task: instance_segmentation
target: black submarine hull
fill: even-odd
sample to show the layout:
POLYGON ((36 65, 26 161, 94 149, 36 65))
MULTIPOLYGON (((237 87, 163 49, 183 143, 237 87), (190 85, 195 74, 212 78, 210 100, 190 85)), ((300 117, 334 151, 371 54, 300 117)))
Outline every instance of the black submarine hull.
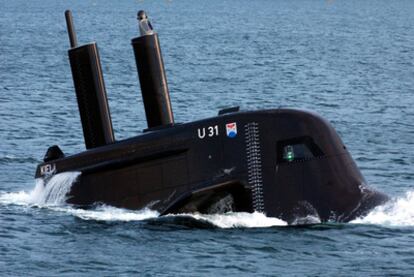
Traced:
POLYGON ((81 172, 68 195, 67 203, 85 206, 100 203, 131 209, 151 208, 163 214, 188 212, 217 213, 232 211, 259 212, 291 222, 298 218, 315 215, 321 221, 331 221, 346 222, 365 214, 374 207, 388 200, 387 196, 368 187, 363 177, 343 143, 330 123, 314 113, 290 109, 271 110, 246 112, 233 112, 212 118, 150 131, 136 137, 92 149, 76 155, 60 158, 39 165, 35 177, 48 179, 53 174, 71 171, 81 172), (292 156, 286 157, 286 148, 289 152, 292 156))

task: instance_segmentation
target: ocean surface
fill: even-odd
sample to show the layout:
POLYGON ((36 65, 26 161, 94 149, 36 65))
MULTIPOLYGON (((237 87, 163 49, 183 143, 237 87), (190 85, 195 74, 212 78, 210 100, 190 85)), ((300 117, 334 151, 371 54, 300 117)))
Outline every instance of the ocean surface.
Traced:
POLYGON ((0 276, 334 276, 414 276, 414 1, 348 0, 237 1, 215 0, 210 1, 148 0, 133 1, 85 0, 71 1, 53 0, 0 0, 0 276), (123 139, 140 134, 146 124, 130 39, 138 35, 136 12, 145 8, 159 34, 176 122, 183 122, 215 116, 219 109, 239 105, 244 110, 284 107, 302 108, 315 111, 333 123, 371 186, 390 195, 393 200, 362 218, 346 224, 333 222, 302 227, 288 226, 283 221, 260 214, 233 213, 220 215, 169 215, 161 218, 152 210, 131 211, 105 206, 83 211, 64 204, 62 192, 70 186, 77 173, 61 174, 54 179, 62 191, 47 192, 42 183, 34 180, 35 169, 50 145, 57 144, 68 154, 84 150, 83 137, 67 55, 69 45, 64 18, 64 9, 72 9, 80 43, 98 41, 116 138, 123 139))

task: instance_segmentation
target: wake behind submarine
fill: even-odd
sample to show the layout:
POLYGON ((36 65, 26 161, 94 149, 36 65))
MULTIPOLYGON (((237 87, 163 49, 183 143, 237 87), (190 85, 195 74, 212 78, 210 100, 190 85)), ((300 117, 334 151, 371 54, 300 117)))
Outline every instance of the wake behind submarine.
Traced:
POLYGON ((38 165, 35 177, 43 179, 45 184, 56 174, 66 172, 81 172, 66 196, 68 203, 85 207, 98 203, 131 209, 149 208, 156 210, 162 215, 172 213, 191 213, 260 212, 292 223, 298 218, 316 216, 323 222, 329 221, 346 222, 366 214, 373 208, 387 201, 387 196, 368 187, 364 179, 347 149, 330 123, 314 113, 292 109, 279 109, 252 111, 241 111, 236 107, 220 110, 218 116, 193 122, 178 124, 174 120, 158 37, 144 11, 138 12, 139 36, 131 40, 135 57, 148 127, 141 135, 124 140, 115 141, 97 44, 93 43, 78 46, 70 10, 65 12, 71 48, 68 52, 84 136, 86 151, 67 157, 56 144, 47 150, 43 163, 38 165))

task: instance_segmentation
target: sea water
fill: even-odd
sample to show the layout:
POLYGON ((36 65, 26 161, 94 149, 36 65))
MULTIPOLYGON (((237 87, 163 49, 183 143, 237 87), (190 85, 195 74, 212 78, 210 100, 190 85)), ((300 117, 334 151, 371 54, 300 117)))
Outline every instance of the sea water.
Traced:
POLYGON ((371 275, 412 276, 414 272, 414 12, 414 1, 357 0, 285 1, 162 1, 93 1, 8 1, 0 0, 0 275, 9 276, 175 276, 259 275, 272 276, 362 276, 371 275), (147 209, 133 211, 102 205, 81 209, 65 204, 66 193, 80 173, 72 172, 56 175, 46 184, 34 178, 34 173, 48 146, 58 144, 67 155, 84 150, 82 133, 67 55, 69 45, 63 14, 67 8, 72 9, 79 42, 84 43, 97 40, 99 48, 116 138, 120 140, 142 133, 146 123, 130 39, 138 35, 136 11, 145 9, 159 35, 176 121, 186 122, 216 115, 219 109, 238 105, 244 110, 284 107, 293 107, 313 110, 329 120, 338 131, 370 185, 390 195, 392 201, 349 223, 320 223, 314 217, 310 226, 289 226, 281 220, 258 213, 231 213, 216 215, 190 214, 160 216, 157 212, 147 209))

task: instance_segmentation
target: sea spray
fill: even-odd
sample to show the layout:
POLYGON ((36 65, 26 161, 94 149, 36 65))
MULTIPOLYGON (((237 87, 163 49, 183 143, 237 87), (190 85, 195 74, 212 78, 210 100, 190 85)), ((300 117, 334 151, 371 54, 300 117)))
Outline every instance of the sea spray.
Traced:
POLYGON ((392 200, 381 206, 377 207, 373 210, 366 216, 352 221, 351 223, 368 224, 382 225, 389 226, 414 226, 414 191, 408 191, 404 197, 399 198, 392 200))
POLYGON ((80 172, 63 172, 65 173, 60 173, 53 176, 45 183, 43 179, 36 179, 36 181, 34 189, 28 193, 24 191, 17 192, 7 193, 0 195, 0 203, 7 204, 27 205, 48 206, 55 206, 64 204, 68 193, 72 185, 80 174, 80 172))
MULTIPOLYGON (((41 179, 37 179, 33 190, 29 192, 24 191, 4 193, 0 194, 0 204, 8 205, 8 204, 45 207, 58 212, 63 212, 80 218, 86 220, 109 221, 139 221, 158 217, 159 213, 149 209, 144 209, 135 211, 117 208, 105 205, 97 206, 92 209, 78 209, 66 204, 65 201, 69 190, 80 174, 79 172, 67 172, 58 174, 50 178, 46 183, 41 179)), ((350 223, 358 224, 370 224, 392 226, 414 226, 414 191, 408 191, 405 196, 390 201, 384 205, 377 207, 366 216, 355 220, 350 223)), ((220 228, 251 228, 260 227, 283 226, 288 224, 280 219, 267 217, 263 214, 259 213, 247 213, 239 212, 235 213, 234 212, 222 214, 189 214, 167 215, 167 217, 185 217, 207 222, 220 228)))
MULTIPOLYGON (((103 205, 98 205, 91 209, 79 209, 64 203, 72 185, 76 180, 81 172, 65 172, 53 176, 45 184, 43 179, 37 179, 34 189, 29 192, 22 191, 18 192, 4 193, 0 195, 0 204, 11 204, 29 206, 37 206, 47 208, 55 211, 69 214, 85 220, 108 221, 140 221, 159 217, 159 212, 145 208, 140 210, 130 210, 103 205)), ((242 227, 246 228, 253 227, 260 227, 283 226, 288 223, 276 218, 270 218, 261 213, 249 213, 239 212, 235 213, 234 212, 222 214, 188 214, 168 215, 165 217, 176 217, 178 223, 180 218, 185 217, 200 221, 204 221, 220 228, 233 228, 242 227)))
MULTIPOLYGON (((44 189, 34 190, 32 196, 32 201, 37 204, 42 205, 59 205, 64 204, 67 197, 67 193, 69 192, 72 185, 76 180, 80 174, 80 172, 65 172, 63 173, 57 174, 50 178, 42 188, 44 189)), ((42 183, 41 181, 38 183, 42 183)))
POLYGON ((84 220, 107 221, 140 221, 152 218, 157 218, 160 214, 156 211, 145 208, 140 210, 129 210, 105 205, 101 205, 91 209, 85 210, 87 209, 64 208, 58 209, 61 211, 66 212, 84 220))
POLYGON ((258 228, 278 226, 286 226, 287 222, 284 221, 277 218, 267 217, 262 213, 256 212, 252 213, 242 212, 228 212, 230 213, 218 214, 176 214, 166 215, 166 217, 185 217, 192 218, 196 220, 207 222, 217 227, 222 228, 258 228))
MULTIPOLYGON (((50 179, 45 186, 42 180, 38 179, 33 190, 29 192, 20 192, 4 193, 0 195, 0 204, 11 204, 29 206, 40 206, 58 212, 69 214, 85 220, 106 221, 140 221, 159 217, 159 212, 145 208, 140 210, 130 210, 104 205, 98 205, 91 209, 79 209, 69 205, 65 205, 64 201, 71 185, 79 175, 79 173, 64 173, 56 175, 59 178, 50 179)), ((283 226, 288 224, 280 219, 266 217, 263 213, 254 212, 256 213, 232 212, 223 214, 172 214, 164 216, 170 218, 176 218, 178 223, 183 216, 184 217, 206 222, 220 228, 249 228, 260 227, 283 226)))
POLYGON ((0 193, 0 204, 7 205, 11 204, 25 206, 35 206, 49 209, 57 212, 61 212, 75 216, 85 220, 110 221, 138 221, 158 217, 160 213, 148 209, 144 209, 135 211, 118 208, 105 205, 98 205, 91 209, 79 209, 65 203, 69 190, 80 174, 80 172, 67 172, 54 175, 45 183, 43 179, 36 179, 34 189, 28 192, 26 191, 0 193))

